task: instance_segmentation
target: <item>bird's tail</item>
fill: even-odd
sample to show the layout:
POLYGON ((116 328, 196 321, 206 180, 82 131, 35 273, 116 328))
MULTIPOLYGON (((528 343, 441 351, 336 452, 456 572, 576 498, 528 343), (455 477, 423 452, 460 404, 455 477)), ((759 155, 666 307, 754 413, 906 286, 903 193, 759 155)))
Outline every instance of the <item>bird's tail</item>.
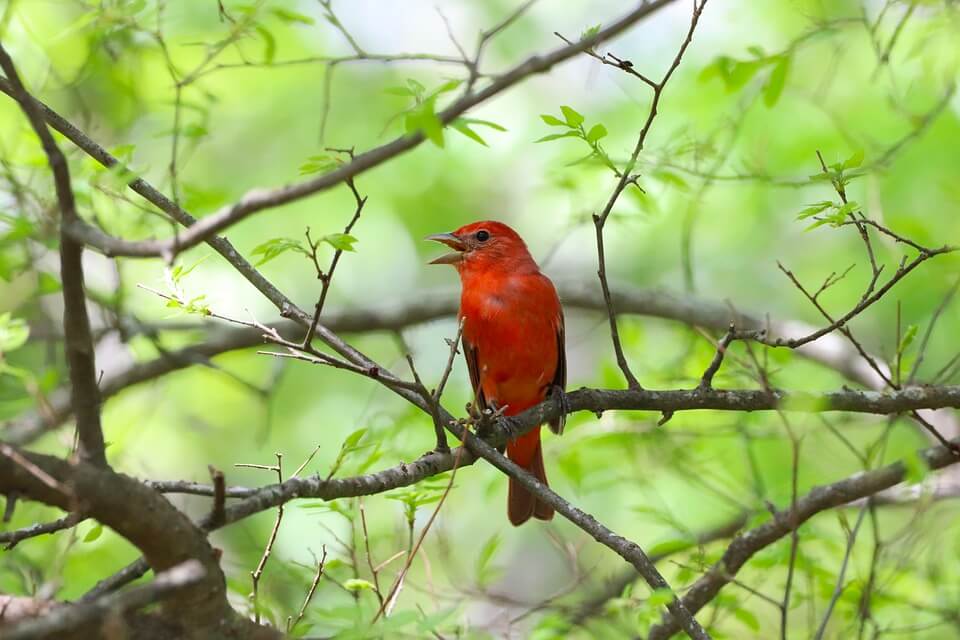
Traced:
MULTIPOLYGON (((510 477, 508 492, 508 516, 511 523, 515 526, 519 526, 528 520, 531 516, 541 520, 551 520, 554 514, 554 509, 549 505, 539 500, 521 484, 516 480, 510 477)), ((544 467, 540 438, 540 427, 533 430, 507 443, 507 454, 510 459, 530 473, 545 485, 548 485, 544 467)))

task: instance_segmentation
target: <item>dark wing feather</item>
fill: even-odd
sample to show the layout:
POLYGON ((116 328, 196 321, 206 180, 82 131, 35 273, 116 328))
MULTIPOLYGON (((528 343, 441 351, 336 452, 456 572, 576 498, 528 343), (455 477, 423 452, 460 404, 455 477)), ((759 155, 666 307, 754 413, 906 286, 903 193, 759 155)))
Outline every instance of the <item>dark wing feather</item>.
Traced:
POLYGON ((474 391, 479 412, 487 409, 487 402, 482 390, 480 382, 479 360, 477 348, 470 343, 465 335, 462 338, 462 345, 472 387, 474 391))
MULTIPOLYGON (((551 392, 558 388, 560 392, 565 391, 567 375, 567 371, 565 349, 565 332, 563 315, 561 310, 556 334, 558 353, 558 360, 554 378, 552 382, 551 392)), ((556 419, 549 422, 549 426, 550 430, 558 435, 562 434, 565 425, 566 417, 565 413, 556 419)))

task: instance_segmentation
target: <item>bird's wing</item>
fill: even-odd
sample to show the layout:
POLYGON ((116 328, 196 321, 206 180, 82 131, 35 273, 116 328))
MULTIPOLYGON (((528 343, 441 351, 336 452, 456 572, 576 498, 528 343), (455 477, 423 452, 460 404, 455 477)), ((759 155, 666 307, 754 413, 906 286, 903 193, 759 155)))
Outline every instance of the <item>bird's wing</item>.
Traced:
POLYGON ((482 411, 488 408, 486 399, 484 396, 480 380, 480 375, 478 349, 468 339, 466 335, 462 335, 462 345, 472 387, 474 391, 478 410, 482 411))
MULTIPOLYGON (((560 392, 565 391, 567 375, 567 371, 565 349, 565 331, 563 314, 561 309, 556 329, 557 351, 557 363, 551 391, 558 388, 560 392)), ((565 413, 556 419, 550 421, 549 427, 553 433, 562 434, 565 425, 566 415, 565 413)))

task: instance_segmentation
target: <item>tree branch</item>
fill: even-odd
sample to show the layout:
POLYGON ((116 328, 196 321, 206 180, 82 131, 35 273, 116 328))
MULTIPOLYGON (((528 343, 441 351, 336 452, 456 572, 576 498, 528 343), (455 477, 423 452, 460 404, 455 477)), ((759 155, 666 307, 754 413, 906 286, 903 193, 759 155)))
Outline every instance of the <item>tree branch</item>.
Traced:
POLYGON ((56 486, 40 480, 34 471, 20 463, 12 456, 0 456, 0 493, 15 491, 26 498, 61 508, 66 511, 92 517, 117 532, 143 552, 150 568, 159 573, 189 560, 199 561, 205 576, 192 586, 174 593, 163 604, 166 617, 198 634, 207 629, 215 638, 231 629, 236 632, 250 631, 252 623, 236 614, 227 602, 225 580, 216 554, 202 531, 158 493, 135 479, 83 462, 69 462, 41 454, 19 452, 19 456, 58 481, 56 486))
MULTIPOLYGON (((350 162, 330 172, 306 181, 273 189, 250 191, 238 201, 198 221, 191 218, 187 231, 173 238, 162 240, 128 241, 110 236, 79 219, 68 221, 66 228, 73 239, 98 249, 108 256, 163 257, 169 260, 178 253, 211 239, 218 233, 255 213, 286 204, 333 187, 389 160, 419 145, 426 138, 422 132, 402 136, 384 145, 358 155, 350 162)), ((640 4, 632 11, 590 37, 541 55, 534 55, 498 77, 480 91, 465 94, 436 115, 446 125, 473 107, 490 99, 535 74, 541 73, 589 48, 618 35, 674 0, 651 0, 640 4)), ((0 82, 0 90, 10 94, 8 83, 0 82)), ((132 188, 139 182, 141 187, 146 184, 140 179, 130 182, 132 188)), ((44 116, 53 114, 47 108, 44 116)), ((184 219, 173 217, 182 224, 184 219)), ((57 122, 50 122, 57 129, 57 122)))
POLYGON ((60 227, 60 269, 64 302, 63 326, 65 334, 65 349, 71 386, 71 404, 76 414, 81 458, 99 466, 106 466, 105 446, 100 417, 100 400, 93 343, 87 310, 82 259, 83 246, 66 233, 70 226, 79 221, 66 159, 47 128, 42 110, 26 90, 18 75, 13 62, 0 43, 0 66, 6 75, 11 94, 19 104, 39 139, 51 169, 61 216, 60 227))
POLYGON ((201 563, 195 560, 187 560, 160 573, 149 583, 133 587, 120 593, 108 594, 93 601, 56 607, 40 618, 26 620, 11 628, 2 630, 5 640, 39 640, 57 637, 62 638, 78 632, 85 635, 96 632, 110 624, 111 619, 153 603, 161 602, 181 590, 197 585, 206 575, 201 563))
MULTIPOLYGON (((843 480, 828 485, 817 487, 796 501, 794 508, 774 512, 771 521, 739 534, 731 543, 720 560, 688 589, 682 600, 689 610, 695 613, 713 599, 755 553, 787 535, 819 512, 866 497, 893 486, 904 480, 906 470, 902 462, 898 462, 879 469, 858 473, 843 480)), ((958 462, 958 458, 944 447, 932 447, 919 453, 930 469, 936 470, 958 462)), ((650 630, 647 640, 666 640, 680 629, 678 622, 669 614, 650 630)), ((953 444, 960 444, 960 439, 954 439, 953 444)))

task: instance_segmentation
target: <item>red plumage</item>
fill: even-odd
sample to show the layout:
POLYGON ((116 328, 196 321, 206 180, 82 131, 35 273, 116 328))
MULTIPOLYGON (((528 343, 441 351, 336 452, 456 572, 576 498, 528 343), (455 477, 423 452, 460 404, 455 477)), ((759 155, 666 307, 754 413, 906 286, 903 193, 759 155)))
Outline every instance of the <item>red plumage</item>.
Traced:
MULTIPOLYGON (((553 284, 539 269, 520 236, 506 224, 493 221, 483 221, 467 225, 450 234, 430 237, 458 250, 433 262, 454 264, 461 278, 462 290, 459 315, 463 322, 463 345, 472 384, 481 408, 505 408, 504 415, 515 415, 543 401, 555 386, 564 389, 566 374, 564 343, 564 323, 561 305, 553 284)), ((539 427, 507 443, 507 456, 546 484, 539 427)), ((554 514, 552 507, 539 501, 518 482, 510 479, 507 516, 515 526, 532 517, 549 521, 554 514)), ((558 433, 562 431, 563 419, 551 423, 551 429, 558 433)))

